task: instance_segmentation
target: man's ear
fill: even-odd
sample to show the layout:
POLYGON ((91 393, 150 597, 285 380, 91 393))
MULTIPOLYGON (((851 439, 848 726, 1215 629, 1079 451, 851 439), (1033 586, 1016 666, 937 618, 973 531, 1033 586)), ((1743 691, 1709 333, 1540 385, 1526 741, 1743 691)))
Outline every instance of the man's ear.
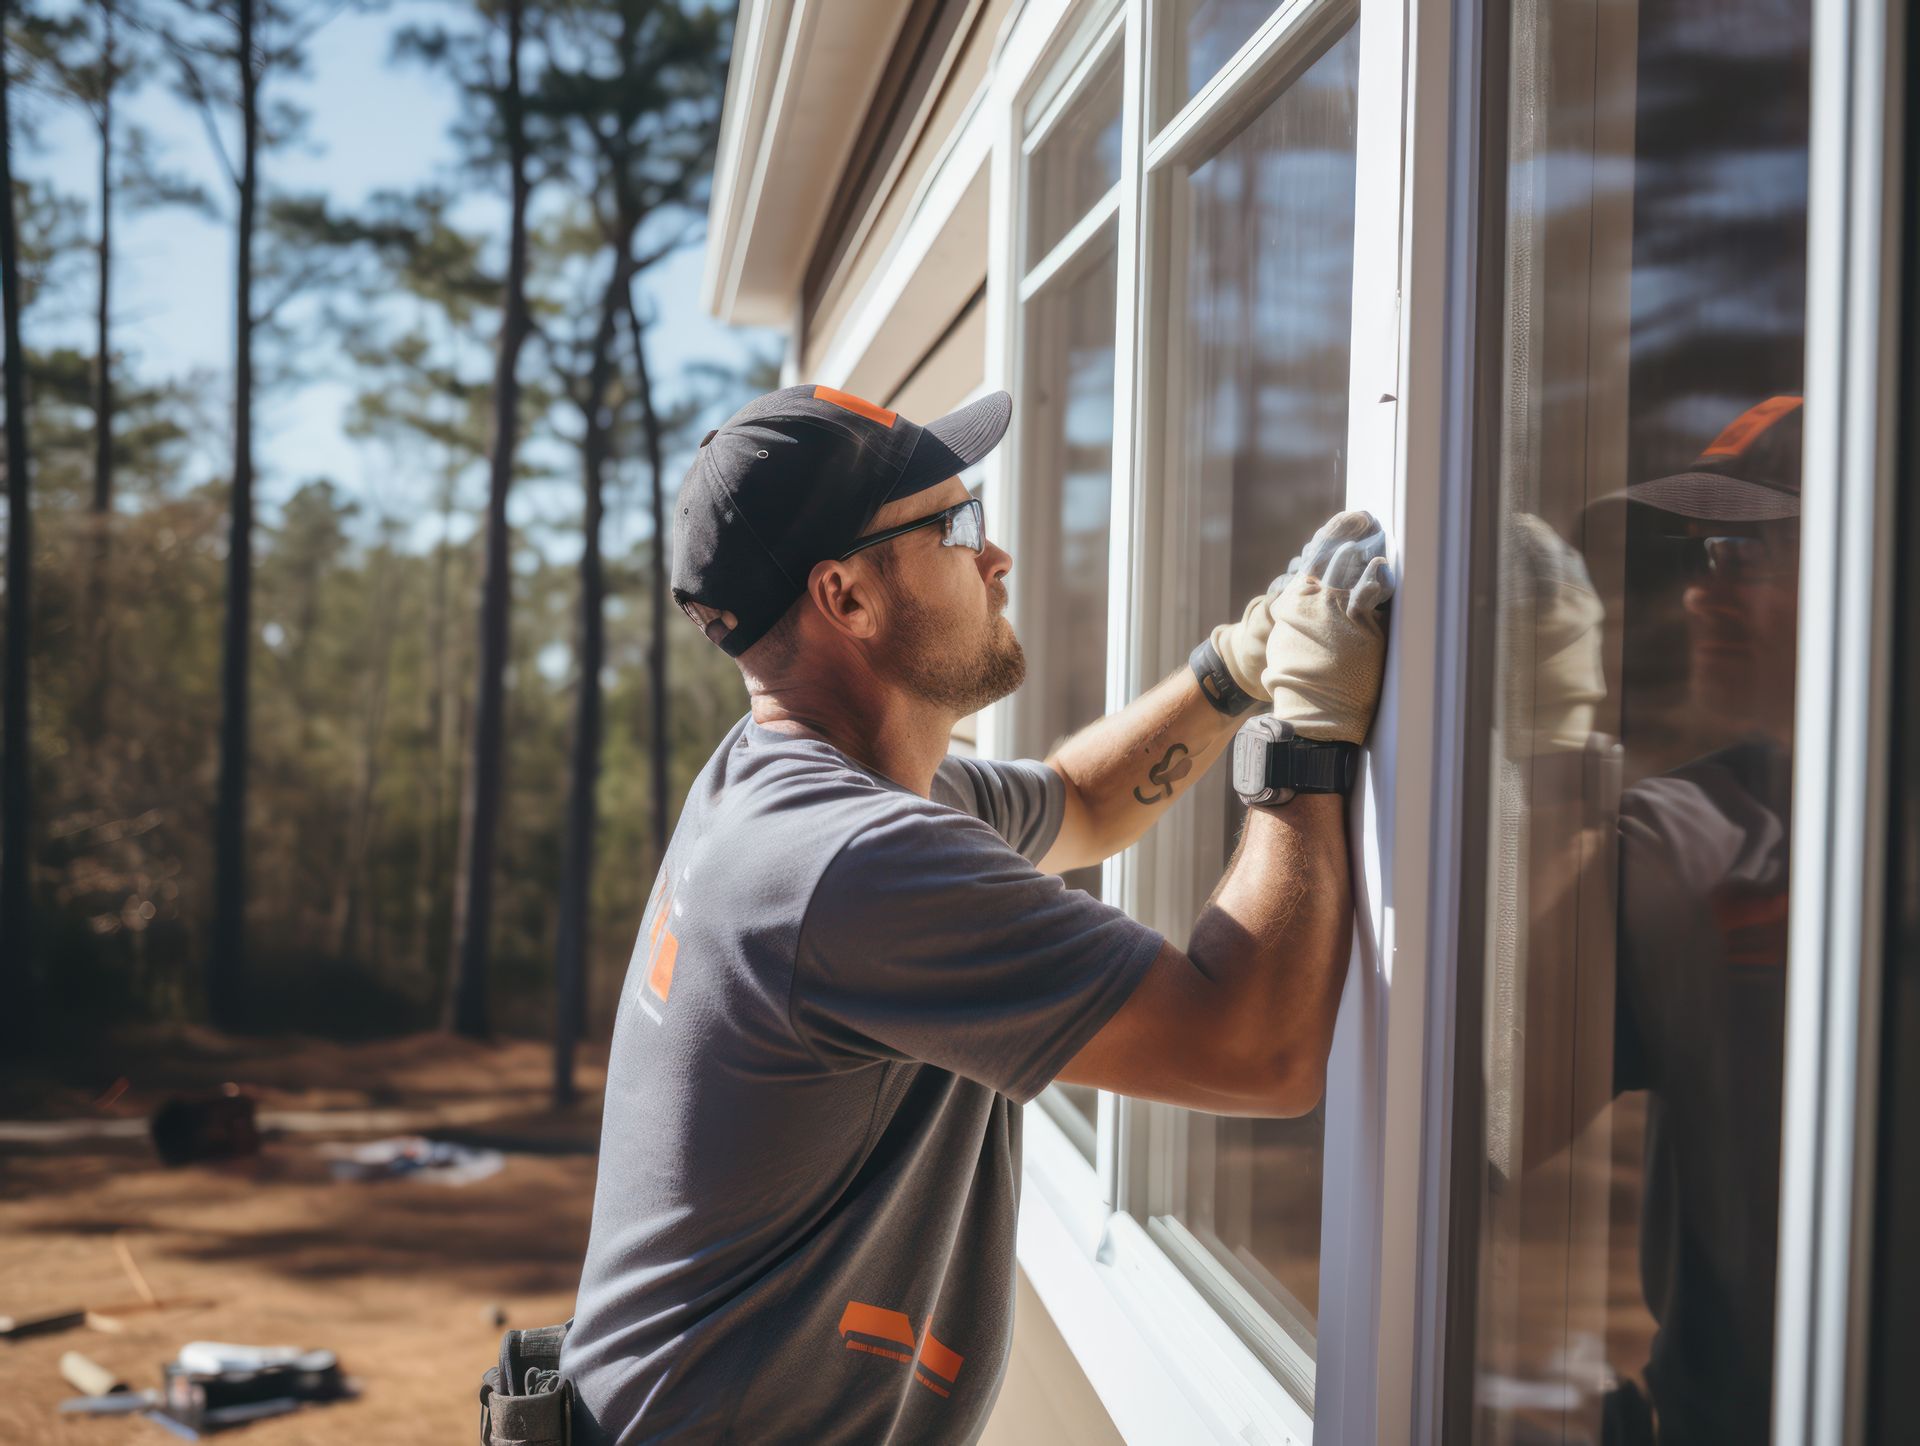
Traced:
POLYGON ((808 578, 808 594, 820 614, 837 633, 851 640, 866 641, 876 636, 881 626, 881 592, 869 570, 850 560, 826 560, 815 564, 808 578))

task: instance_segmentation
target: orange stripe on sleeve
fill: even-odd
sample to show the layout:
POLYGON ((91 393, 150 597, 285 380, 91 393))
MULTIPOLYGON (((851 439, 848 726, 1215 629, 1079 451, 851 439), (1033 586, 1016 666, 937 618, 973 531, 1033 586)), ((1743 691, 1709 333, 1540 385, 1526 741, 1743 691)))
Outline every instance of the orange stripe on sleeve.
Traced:
POLYGON ((949 1382, 955 1381, 965 1358, 936 1339, 929 1328, 926 1332, 920 1349, 920 1363, 949 1382))
POLYGON ((914 1338, 909 1319, 904 1313, 877 1307, 859 1301, 849 1301, 839 1323, 839 1332, 843 1337, 853 1332, 877 1339, 896 1342, 911 1351, 914 1345, 914 1338))

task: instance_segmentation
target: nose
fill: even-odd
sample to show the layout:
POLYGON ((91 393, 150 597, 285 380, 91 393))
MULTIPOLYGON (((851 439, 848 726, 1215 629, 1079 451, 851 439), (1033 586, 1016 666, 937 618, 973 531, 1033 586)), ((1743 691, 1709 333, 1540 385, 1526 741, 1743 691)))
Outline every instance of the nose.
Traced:
POLYGON ((979 556, 978 564, 984 577, 990 584, 1003 578, 1011 571, 1013 563, 1010 553, 989 540, 979 556))

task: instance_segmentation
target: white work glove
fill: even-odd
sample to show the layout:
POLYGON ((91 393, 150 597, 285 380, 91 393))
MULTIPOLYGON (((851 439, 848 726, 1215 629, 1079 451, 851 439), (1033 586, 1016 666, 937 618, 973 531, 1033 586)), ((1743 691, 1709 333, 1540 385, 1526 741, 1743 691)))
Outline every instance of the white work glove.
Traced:
POLYGON ((1273 627, 1270 606, 1289 580, 1289 575, 1284 573, 1274 579, 1266 591, 1249 600, 1239 621, 1217 625, 1210 636, 1212 644, 1237 686, 1251 698, 1264 702, 1270 701, 1271 695, 1260 679, 1266 665, 1268 639, 1273 627))
POLYGON ((1378 521, 1364 510, 1338 513, 1316 532, 1283 579, 1285 584, 1268 605, 1272 623, 1261 680, 1263 692, 1273 700, 1275 716, 1293 724, 1301 738, 1362 743, 1370 726, 1381 688, 1385 647, 1384 607, 1394 593, 1395 577, 1385 557, 1384 533, 1378 521))
POLYGON ((1511 757, 1583 751, 1593 730, 1596 707, 1607 695, 1602 658, 1604 607, 1593 586, 1583 557, 1544 520, 1528 512, 1508 514, 1503 558, 1508 660, 1502 671, 1506 684, 1506 716, 1502 721, 1511 757))

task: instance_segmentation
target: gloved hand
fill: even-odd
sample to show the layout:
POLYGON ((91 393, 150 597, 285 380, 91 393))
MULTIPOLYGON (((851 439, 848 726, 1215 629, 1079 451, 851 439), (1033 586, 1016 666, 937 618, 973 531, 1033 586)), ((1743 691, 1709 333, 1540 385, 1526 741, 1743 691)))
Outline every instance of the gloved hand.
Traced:
POLYGON ((1272 625, 1267 641, 1261 688, 1273 700, 1275 716, 1292 723, 1302 738, 1359 743, 1365 739, 1379 697, 1384 667, 1385 621, 1382 611, 1394 592, 1395 578, 1385 556, 1384 533, 1378 521, 1364 510, 1339 513, 1318 530, 1283 578, 1284 585, 1268 604, 1272 625))
POLYGON ((1502 729, 1511 758, 1583 751, 1594 728, 1596 708, 1607 696, 1602 656, 1604 607, 1593 586, 1583 557, 1544 520, 1528 512, 1508 514, 1502 560, 1508 657, 1501 669, 1506 691, 1502 729))
POLYGON ((1273 626, 1270 605, 1290 579, 1285 573, 1274 579, 1266 591, 1249 600, 1239 621, 1217 625, 1211 635, 1211 642, 1237 686, 1250 697, 1263 702, 1271 701, 1271 694, 1260 679, 1266 664, 1267 642, 1273 626))

